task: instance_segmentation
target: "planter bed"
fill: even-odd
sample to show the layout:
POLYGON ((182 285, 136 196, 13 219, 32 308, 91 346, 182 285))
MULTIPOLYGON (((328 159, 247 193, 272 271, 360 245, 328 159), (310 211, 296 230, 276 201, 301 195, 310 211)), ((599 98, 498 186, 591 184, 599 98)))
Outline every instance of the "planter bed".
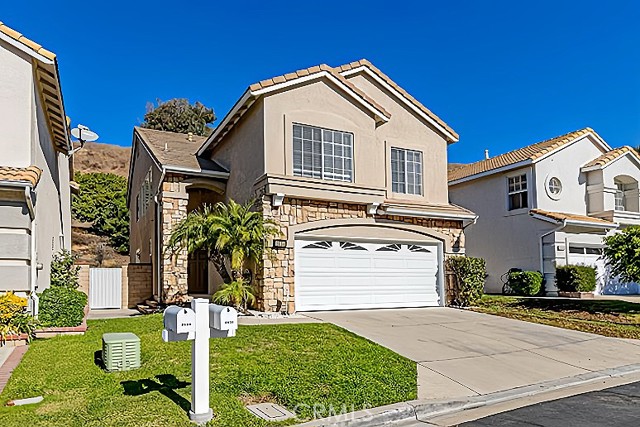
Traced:
POLYGON ((593 292, 558 292, 558 296, 560 297, 569 298, 588 299, 592 299, 595 297, 594 296, 593 292))

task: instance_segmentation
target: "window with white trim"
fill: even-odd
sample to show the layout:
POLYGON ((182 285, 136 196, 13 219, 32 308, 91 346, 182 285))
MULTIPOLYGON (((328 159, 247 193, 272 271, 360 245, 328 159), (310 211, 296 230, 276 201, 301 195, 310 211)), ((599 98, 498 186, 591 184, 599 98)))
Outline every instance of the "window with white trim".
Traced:
POLYGON ((528 195, 527 178, 526 174, 519 175, 507 178, 508 190, 508 210, 510 211, 518 209, 527 208, 528 206, 528 195))
POLYGON ((294 175, 329 180, 353 182, 353 134, 345 132, 298 124, 293 124, 293 165, 294 175))
POLYGON ((615 204, 615 210, 625 211, 626 209, 626 198, 625 193, 627 189, 625 184, 621 183, 616 183, 615 204))
POLYGON ((422 152, 418 151, 396 148, 391 147, 392 192, 397 193, 422 195, 422 152))

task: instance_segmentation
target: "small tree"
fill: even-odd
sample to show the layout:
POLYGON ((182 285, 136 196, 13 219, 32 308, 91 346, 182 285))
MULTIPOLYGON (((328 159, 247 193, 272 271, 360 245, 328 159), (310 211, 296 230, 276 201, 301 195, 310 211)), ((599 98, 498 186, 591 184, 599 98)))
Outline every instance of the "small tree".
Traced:
MULTIPOLYGON (((169 245, 174 251, 185 248, 191 253, 201 250, 208 250, 209 257, 228 288, 221 294, 246 295, 246 291, 250 289, 243 279, 243 270, 248 262, 261 263, 265 247, 265 242, 268 237, 280 235, 279 231, 274 222, 269 220, 265 220, 262 213, 254 210, 255 200, 240 205, 231 199, 228 204, 219 203, 212 207, 207 205, 200 209, 190 212, 184 220, 176 226, 170 237, 169 245), (227 268, 227 262, 231 267, 231 272, 227 268), (241 286, 233 282, 241 282, 241 286)), ((253 300, 253 295, 249 291, 250 297, 245 295, 243 303, 253 300)))
POLYGON ((148 104, 142 127, 159 130, 182 133, 191 133, 202 136, 206 136, 210 134, 212 130, 208 125, 214 122, 216 117, 213 109, 209 108, 198 102, 192 105, 187 99, 180 98, 177 98, 164 102, 157 100, 157 107, 152 104, 148 104))
POLYGON ((607 264, 610 268, 613 275, 618 276, 623 280, 627 282, 640 282, 640 226, 630 226, 620 232, 604 238, 605 247, 603 253, 607 264))

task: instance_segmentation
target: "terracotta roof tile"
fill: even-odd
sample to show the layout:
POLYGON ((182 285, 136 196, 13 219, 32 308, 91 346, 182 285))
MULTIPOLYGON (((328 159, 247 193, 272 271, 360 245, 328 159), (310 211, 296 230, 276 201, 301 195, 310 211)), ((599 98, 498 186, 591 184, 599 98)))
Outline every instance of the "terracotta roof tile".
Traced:
POLYGON ((367 67, 376 74, 389 85, 399 92, 411 102, 415 106, 435 121, 441 126, 454 136, 456 140, 460 137, 456 132, 435 114, 397 84, 390 78, 369 61, 366 59, 361 59, 361 60, 342 65, 336 68, 343 72, 363 66, 367 67))
POLYGON ((17 31, 5 25, 4 23, 0 22, 0 31, 6 35, 21 43, 35 52, 39 54, 52 61, 56 58, 55 54, 45 49, 40 45, 27 38, 17 31))
POLYGON ((337 72, 336 69, 325 64, 320 64, 301 70, 270 78, 248 86, 250 91, 254 91, 272 86, 306 76, 322 72, 328 72, 351 90, 355 92, 359 97, 375 107, 378 110, 387 117, 391 116, 384 108, 354 85, 337 72), (259 88, 255 87, 259 84, 259 88))
POLYGON ((552 212, 539 209, 532 209, 529 214, 535 214, 539 215, 544 216, 553 220, 558 221, 570 220, 604 225, 617 226, 615 223, 599 218, 583 215, 559 212, 552 212))
POLYGON ((462 166, 449 171, 448 176, 449 182, 508 166, 524 161, 529 160, 533 161, 558 148, 575 140, 580 137, 590 133, 596 133, 588 127, 583 129, 575 131, 521 148, 513 151, 484 160, 462 166))
POLYGON ((629 146, 624 146, 612 150, 605 153, 599 157, 584 165, 583 168, 600 167, 604 166, 620 157, 625 154, 628 153, 636 154, 635 150, 629 146))
POLYGON ((37 185, 41 176, 42 170, 35 166, 31 166, 23 168, 0 166, 0 181, 18 182, 25 183, 23 182, 29 183, 33 188, 37 185))
POLYGON ((193 169, 199 171, 203 170, 217 172, 229 172, 216 162, 199 157, 195 154, 206 138, 201 136, 195 135, 192 136, 192 141, 188 141, 188 135, 186 134, 162 131, 138 127, 135 127, 135 131, 139 135, 141 140, 160 164, 169 167, 176 167, 193 169))

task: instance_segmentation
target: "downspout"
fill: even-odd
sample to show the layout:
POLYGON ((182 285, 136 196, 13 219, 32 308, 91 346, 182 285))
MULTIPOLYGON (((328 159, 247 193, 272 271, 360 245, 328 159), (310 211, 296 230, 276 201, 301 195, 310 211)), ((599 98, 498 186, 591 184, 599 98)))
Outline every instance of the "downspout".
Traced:
POLYGON ((31 187, 25 187, 25 197, 29 212, 31 221, 30 222, 30 293, 29 297, 30 301, 30 311, 32 316, 37 318, 39 310, 39 298, 36 291, 37 289, 37 263, 36 240, 36 222, 35 213, 31 197, 31 187))
POLYGON ((160 241, 161 237, 161 210, 160 190, 161 190, 166 173, 166 170, 163 166, 160 178, 159 183, 154 200, 156 204, 156 216, 155 233, 156 261, 157 289, 159 302, 163 299, 162 293, 163 287, 163 282, 161 277, 163 261, 162 258, 163 241, 160 241))
MULTIPOLYGON (((544 244, 543 239, 547 236, 551 234, 561 230, 566 227, 566 220, 567 219, 563 220, 561 225, 543 234, 539 238, 539 245, 540 267, 540 271, 544 280, 545 273, 544 270, 544 257, 543 248, 544 244)), ((545 292, 546 294, 546 289, 545 292)))

